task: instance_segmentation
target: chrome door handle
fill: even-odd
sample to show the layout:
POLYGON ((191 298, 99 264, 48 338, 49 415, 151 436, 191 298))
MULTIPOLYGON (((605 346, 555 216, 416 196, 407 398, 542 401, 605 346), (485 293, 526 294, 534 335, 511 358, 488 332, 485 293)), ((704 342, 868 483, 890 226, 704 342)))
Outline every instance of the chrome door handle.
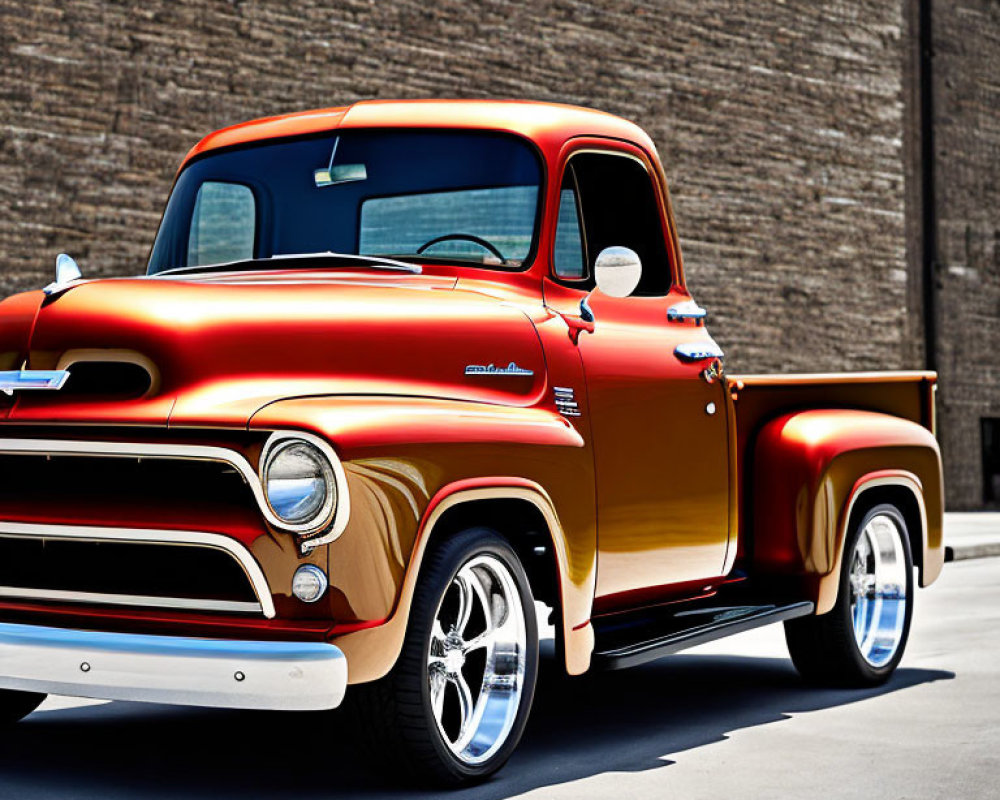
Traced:
POLYGON ((674 352, 676 357, 681 360, 690 363, 713 359, 723 359, 724 354, 721 348, 713 341, 710 338, 708 341, 692 343, 683 343, 676 346, 674 352))
POLYGON ((674 305, 669 308, 667 312, 668 321, 676 321, 693 320, 698 324, 702 324, 707 316, 707 311, 692 300, 687 300, 674 305))

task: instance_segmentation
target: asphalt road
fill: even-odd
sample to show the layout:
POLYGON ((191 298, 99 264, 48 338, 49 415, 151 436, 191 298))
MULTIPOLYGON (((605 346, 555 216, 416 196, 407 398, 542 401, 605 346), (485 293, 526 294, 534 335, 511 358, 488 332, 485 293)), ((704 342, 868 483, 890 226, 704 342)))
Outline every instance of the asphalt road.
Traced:
MULTIPOLYGON (((915 621, 906 657, 891 683, 872 691, 815 690, 801 684, 787 659, 780 625, 756 631, 636 669, 571 680, 543 673, 531 724, 517 753, 499 776, 484 786, 451 795, 456 798, 741 798, 998 798, 1000 790, 1000 557, 950 563, 937 585, 918 594, 915 621)), ((341 717, 212 711, 118 703, 79 705, 56 697, 7 735, 0 746, 0 798, 263 798, 418 797, 377 763, 364 760, 351 746, 351 733, 341 717)))

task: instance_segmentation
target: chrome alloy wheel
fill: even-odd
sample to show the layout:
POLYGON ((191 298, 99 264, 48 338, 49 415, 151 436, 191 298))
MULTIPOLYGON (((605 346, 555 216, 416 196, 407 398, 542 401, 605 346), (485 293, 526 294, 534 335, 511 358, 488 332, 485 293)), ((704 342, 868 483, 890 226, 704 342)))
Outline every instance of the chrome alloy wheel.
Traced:
POLYGON ((883 667, 893 658, 902 639, 906 617, 907 595, 907 564, 901 530, 890 515, 878 514, 870 519, 857 539, 848 576, 850 592, 850 609, 856 643, 863 658, 874 668, 883 667))
POLYGON ((439 732, 448 749, 463 763, 472 766, 486 761, 503 745, 511 731, 521 703, 527 659, 527 638, 525 614, 515 580, 508 567, 498 557, 483 554, 473 557, 460 568, 439 603, 431 633, 427 659, 430 704, 439 732))

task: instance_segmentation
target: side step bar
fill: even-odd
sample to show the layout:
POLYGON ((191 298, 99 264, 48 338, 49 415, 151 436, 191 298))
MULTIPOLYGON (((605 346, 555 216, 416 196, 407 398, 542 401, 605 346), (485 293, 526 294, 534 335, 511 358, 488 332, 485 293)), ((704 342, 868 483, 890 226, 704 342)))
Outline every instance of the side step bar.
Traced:
POLYGON ((597 649, 593 656, 594 667, 604 669, 621 669, 638 665, 692 647, 769 624, 808 615, 814 612, 814 603, 806 601, 780 605, 733 606, 697 609, 672 615, 668 621, 673 629, 647 639, 625 644, 618 642, 616 646, 605 650, 601 649, 601 637, 598 631, 597 649), (685 621, 697 623, 688 627, 677 627, 685 621))

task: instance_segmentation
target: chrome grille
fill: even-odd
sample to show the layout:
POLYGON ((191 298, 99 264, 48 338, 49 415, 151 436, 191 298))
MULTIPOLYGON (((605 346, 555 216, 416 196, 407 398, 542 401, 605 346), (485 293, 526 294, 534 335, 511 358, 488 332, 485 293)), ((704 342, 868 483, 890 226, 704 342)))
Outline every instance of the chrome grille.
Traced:
POLYGON ((262 572, 248 552, 238 542, 222 535, 184 531, 163 531, 0 522, 0 597, 42 601, 258 614, 274 617, 274 609, 262 572))

